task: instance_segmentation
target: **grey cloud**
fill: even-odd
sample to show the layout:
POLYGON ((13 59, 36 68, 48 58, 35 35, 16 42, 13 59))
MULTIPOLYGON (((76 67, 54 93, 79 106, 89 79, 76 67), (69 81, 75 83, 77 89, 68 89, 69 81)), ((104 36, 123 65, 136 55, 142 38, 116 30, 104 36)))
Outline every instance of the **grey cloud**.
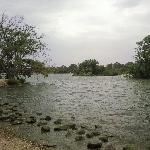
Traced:
POLYGON ((149 22, 150 14, 150 0, 77 0, 79 1, 71 0, 0 0, 0 13, 4 12, 6 9, 6 13, 11 16, 16 15, 23 15, 28 23, 35 25, 40 28, 40 32, 44 32, 46 36, 45 39, 48 44, 51 50, 51 54, 53 61, 52 63, 56 63, 58 65, 67 65, 72 63, 76 63, 80 62, 85 59, 91 58, 95 58, 102 63, 106 64, 112 62, 119 61, 122 63, 133 60, 133 53, 136 46, 135 42, 140 40, 149 33, 150 29, 149 22))
POLYGON ((130 8, 138 6, 140 3, 141 2, 143 1, 141 0, 115 0, 114 5, 120 8, 130 8))

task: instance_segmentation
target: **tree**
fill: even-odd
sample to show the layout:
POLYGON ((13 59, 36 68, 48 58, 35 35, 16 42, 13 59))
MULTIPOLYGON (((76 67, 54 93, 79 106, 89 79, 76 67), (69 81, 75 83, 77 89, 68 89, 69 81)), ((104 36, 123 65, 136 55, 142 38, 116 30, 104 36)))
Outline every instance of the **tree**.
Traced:
POLYGON ((2 72, 6 73, 6 77, 9 79, 19 78, 20 75, 26 76, 30 76, 33 72, 33 62, 37 57, 39 53, 43 53, 44 55, 44 51, 46 48, 46 44, 42 42, 43 36, 44 35, 38 35, 34 26, 29 25, 24 22, 24 18, 23 17, 19 17, 17 16, 9 18, 6 14, 2 14, 0 22, 0 68, 1 66, 0 72, 2 72), (29 57, 31 59, 32 57, 32 61, 29 61, 29 57))
POLYGON ((135 64, 134 68, 132 72, 133 77, 138 78, 143 78, 147 79, 150 78, 150 35, 146 36, 142 41, 136 43, 138 47, 136 49, 135 64))
POLYGON ((71 64, 68 68, 68 72, 71 73, 76 73, 78 68, 79 67, 75 64, 71 64))
POLYGON ((97 61, 94 59, 89 59, 91 60, 86 60, 79 64, 78 71, 77 70, 77 75, 86 75, 87 76, 98 75, 98 72, 97 71, 99 67, 98 64, 99 64, 98 61, 97 61))

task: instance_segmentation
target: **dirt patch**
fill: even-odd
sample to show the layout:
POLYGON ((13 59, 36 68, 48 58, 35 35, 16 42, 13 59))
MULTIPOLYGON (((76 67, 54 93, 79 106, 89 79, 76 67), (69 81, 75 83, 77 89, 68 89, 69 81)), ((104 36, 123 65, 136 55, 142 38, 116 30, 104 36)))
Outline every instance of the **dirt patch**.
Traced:
POLYGON ((7 81, 4 79, 0 79, 0 87, 4 87, 7 86, 7 81))

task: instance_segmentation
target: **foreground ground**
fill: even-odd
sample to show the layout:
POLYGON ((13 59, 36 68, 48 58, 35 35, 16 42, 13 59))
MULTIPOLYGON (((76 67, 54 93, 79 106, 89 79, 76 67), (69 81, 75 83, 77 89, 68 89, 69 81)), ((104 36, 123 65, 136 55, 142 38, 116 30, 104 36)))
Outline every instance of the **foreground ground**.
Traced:
POLYGON ((26 141, 13 136, 14 135, 9 134, 8 132, 1 129, 0 130, 0 150, 40 150, 42 149, 34 145, 30 142, 28 142, 26 141))

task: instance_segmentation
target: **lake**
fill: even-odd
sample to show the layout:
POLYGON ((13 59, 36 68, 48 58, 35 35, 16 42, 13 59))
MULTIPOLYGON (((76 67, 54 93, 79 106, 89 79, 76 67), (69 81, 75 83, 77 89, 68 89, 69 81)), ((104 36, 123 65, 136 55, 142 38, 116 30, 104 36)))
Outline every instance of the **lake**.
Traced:
POLYGON ((77 124, 78 128, 81 126, 86 128, 86 132, 92 131, 96 128, 100 131, 102 135, 111 135, 110 142, 116 145, 117 150, 121 150, 124 145, 128 144, 133 145, 140 150, 146 150, 145 146, 150 145, 150 80, 135 80, 127 79, 121 76, 107 77, 98 76, 88 77, 76 77, 69 74, 52 74, 45 78, 41 76, 33 76, 26 81, 30 83, 22 86, 3 88, 0 89, 0 99, 1 103, 7 102, 20 104, 19 109, 32 116, 36 116, 37 120, 47 115, 51 115, 52 120, 48 123, 51 129, 50 133, 42 134, 40 128, 35 125, 37 124, 32 125, 24 124, 17 126, 13 126, 6 122, 0 122, 0 127, 7 128, 5 127, 11 128, 16 135, 27 138, 33 141, 40 142, 38 143, 45 141, 53 145, 57 145, 57 149, 61 150, 76 150, 80 149, 84 150, 87 149, 86 145, 89 140, 97 140, 96 137, 92 139, 86 139, 82 141, 75 141, 76 131, 68 131, 54 132, 54 126, 53 122, 58 119, 62 119, 65 123, 72 122, 77 124), (69 138, 65 135, 69 132, 71 132, 69 138), (42 113, 42 115, 38 117, 37 113, 42 113))

